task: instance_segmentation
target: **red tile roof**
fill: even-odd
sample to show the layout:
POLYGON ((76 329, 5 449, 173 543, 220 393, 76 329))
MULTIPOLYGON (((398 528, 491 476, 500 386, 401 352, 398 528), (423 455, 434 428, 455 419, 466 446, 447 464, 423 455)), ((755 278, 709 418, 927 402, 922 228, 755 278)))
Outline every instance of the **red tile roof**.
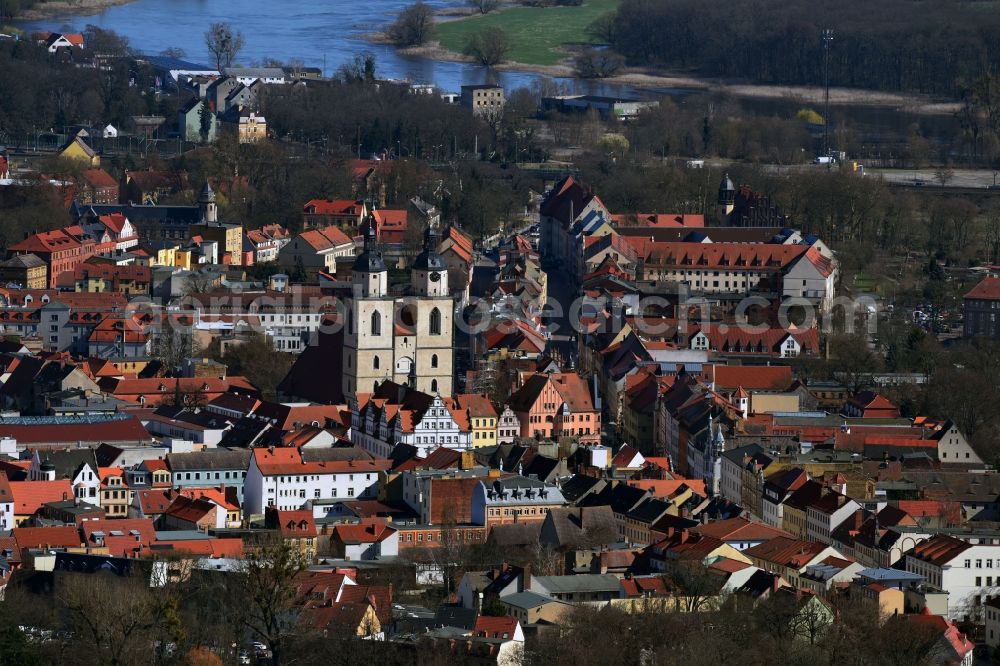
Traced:
POLYGON ((971 290, 965 294, 964 299, 1000 300, 1000 277, 986 277, 981 281, 971 290))
POLYGON ((124 442, 150 442, 152 438, 137 418, 91 423, 14 425, 4 424, 0 425, 0 435, 5 435, 16 439, 18 443, 30 446, 48 444, 69 444, 76 445, 81 442, 88 443, 101 442, 105 443, 124 442))
POLYGON ((94 169, 87 169, 82 173, 83 177, 92 188, 111 188, 118 187, 118 182, 112 176, 102 169, 96 168, 94 169))
POLYGON ((81 247, 81 242, 71 236, 61 229, 51 231, 35 233, 7 248, 12 252, 19 253, 28 252, 38 254, 47 254, 81 247))
POLYGON ((776 537, 742 552, 751 559, 756 558, 761 560, 796 569, 801 569, 827 547, 822 544, 804 540, 800 540, 789 537, 776 537))
POLYGON ((15 515, 31 515, 37 512, 43 504, 61 501, 74 498, 74 493, 69 479, 60 479, 52 481, 9 481, 10 490, 13 496, 13 507, 15 515))
POLYGON ((313 199, 305 203, 303 207, 303 212, 307 214, 318 215, 323 215, 360 216, 364 207, 364 202, 347 199, 329 200, 331 199, 313 199))
POLYGON ((661 577, 655 576, 651 577, 627 577, 621 580, 621 586, 627 598, 634 598, 644 596, 661 596, 667 594, 667 588, 665 582, 661 577))
POLYGON ((197 499, 184 495, 177 495, 164 513, 179 520, 190 523, 195 524, 202 520, 207 516, 218 510, 217 505, 206 499, 197 499))
POLYGON ((694 532, 714 536, 727 542, 734 541, 750 542, 755 541, 765 541, 780 537, 792 538, 790 534, 762 523, 751 521, 741 517, 715 521, 691 529, 694 532))
POLYGON ((81 528, 85 544, 90 547, 98 546, 98 538, 94 536, 94 532, 103 532, 105 546, 111 548, 111 544, 107 543, 108 538, 114 538, 119 539, 114 544, 120 549, 119 553, 111 553, 115 555, 134 552, 132 548, 126 548, 127 544, 122 539, 130 541, 133 547, 138 544, 142 544, 147 550, 155 540, 156 532, 151 518, 107 519, 83 522, 81 528), (112 532, 121 532, 121 535, 113 535, 112 532))
POLYGON ((346 544, 377 543, 385 540, 395 534, 397 530, 384 523, 370 522, 357 524, 339 524, 334 526, 333 535, 340 541, 346 544))
POLYGON ((749 390, 786 390, 791 386, 793 379, 792 369, 788 366, 728 366, 717 365, 706 367, 703 371, 702 378, 712 381, 714 368, 714 379, 717 389, 729 389, 734 390, 740 387, 749 390))
POLYGON ((477 618, 475 626, 473 630, 475 635, 483 637, 505 639, 513 639, 518 628, 519 624, 518 620, 511 616, 486 616, 482 615, 477 618))
POLYGON ((12 535, 17 545, 18 550, 22 551, 27 548, 80 548, 82 544, 78 528, 73 526, 33 527, 19 527, 13 529, 12 535))
POLYGON ((316 251, 322 251, 333 250, 344 246, 353 244, 353 240, 342 231, 334 225, 320 229, 315 229, 304 232, 298 237, 316 251))
POLYGON ((372 460, 339 460, 307 462, 303 460, 299 449, 291 448, 276 448, 272 450, 257 447, 253 452, 253 458, 258 468, 264 476, 270 476, 288 474, 333 474, 356 473, 375 473, 390 469, 390 461, 382 459, 372 460))
POLYGON ((920 543, 911 550, 908 555, 936 566, 942 566, 950 562, 973 546, 962 540, 943 534, 937 534, 920 543))
POLYGON ((281 536, 286 539, 293 538, 312 537, 316 537, 318 533, 313 514, 311 509, 309 510, 294 510, 276 511, 277 519, 281 536))

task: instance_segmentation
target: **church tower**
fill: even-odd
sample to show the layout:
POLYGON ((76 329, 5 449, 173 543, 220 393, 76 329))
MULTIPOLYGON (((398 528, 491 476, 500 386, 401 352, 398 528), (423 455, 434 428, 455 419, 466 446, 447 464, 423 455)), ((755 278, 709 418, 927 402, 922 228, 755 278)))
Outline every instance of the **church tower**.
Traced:
POLYGON ((447 265, 437 251, 438 239, 436 230, 429 226, 425 233, 423 250, 416 258, 411 268, 411 297, 407 299, 408 307, 415 307, 416 313, 414 325, 416 336, 414 354, 416 389, 427 393, 451 396, 453 389, 454 324, 453 319, 455 304, 449 293, 447 265))
POLYGON ((725 226, 729 226, 729 218, 734 209, 736 190, 733 182, 726 173, 720 183, 718 195, 718 200, 717 215, 719 224, 725 226))
POLYGON ((207 179, 199 195, 198 202, 201 220, 207 223, 215 223, 218 221, 217 216, 216 196, 207 179))
POLYGON ((352 270, 353 292, 351 297, 346 300, 342 376, 342 387, 345 396, 372 392, 379 382, 393 377, 394 361, 393 347, 394 335, 394 300, 388 297, 388 272, 380 251, 377 249, 374 229, 370 225, 365 233, 363 253, 356 257, 352 270))

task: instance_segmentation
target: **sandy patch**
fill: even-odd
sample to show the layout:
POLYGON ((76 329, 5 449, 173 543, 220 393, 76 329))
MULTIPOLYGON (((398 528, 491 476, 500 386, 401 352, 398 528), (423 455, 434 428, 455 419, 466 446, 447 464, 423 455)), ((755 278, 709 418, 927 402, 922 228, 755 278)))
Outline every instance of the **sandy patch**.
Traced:
POLYGON ((61 16, 70 15, 91 15, 99 13, 110 7, 127 4, 133 0, 53 0, 36 5, 32 9, 17 13, 16 21, 34 21, 47 19, 55 15, 61 16))

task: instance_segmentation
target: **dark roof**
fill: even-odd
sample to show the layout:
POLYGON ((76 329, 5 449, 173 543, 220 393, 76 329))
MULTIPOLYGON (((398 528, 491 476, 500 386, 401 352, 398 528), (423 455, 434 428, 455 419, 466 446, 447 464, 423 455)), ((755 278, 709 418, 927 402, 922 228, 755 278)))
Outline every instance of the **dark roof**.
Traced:
POLYGON ((615 517, 610 506, 602 505, 590 507, 551 508, 542 525, 541 541, 558 548, 574 548, 580 546, 591 547, 616 541, 618 532, 615 517), (593 543, 596 540, 604 543, 593 543))
POLYGON ((562 483, 560 488, 566 501, 575 502, 585 495, 592 491, 600 491, 607 483, 599 478, 578 474, 576 474, 568 480, 562 483))
POLYGON ((244 470, 248 469, 251 452, 247 449, 236 449, 216 448, 195 452, 167 454, 166 459, 171 471, 205 470, 220 470, 233 469, 244 470))
POLYGON ((412 266, 413 269, 429 271, 439 271, 448 270, 443 258, 437 253, 437 231, 429 225, 424 234, 424 246, 423 250, 416 258, 412 266))
POLYGON ((377 273, 387 271, 381 252, 376 247, 376 241, 375 232, 372 225, 368 225, 365 232, 363 252, 357 256, 354 262, 352 270, 355 272, 368 273, 377 273))
POLYGON ((542 526, 541 522, 536 521, 532 522, 494 525, 490 533, 489 541, 491 545, 505 548, 531 546, 538 543, 542 526))
POLYGON ((84 464, 89 464, 94 473, 98 473, 98 466, 93 449, 73 449, 58 451, 40 451, 39 456, 42 464, 48 463, 54 466, 57 479, 63 478, 72 479, 84 464))

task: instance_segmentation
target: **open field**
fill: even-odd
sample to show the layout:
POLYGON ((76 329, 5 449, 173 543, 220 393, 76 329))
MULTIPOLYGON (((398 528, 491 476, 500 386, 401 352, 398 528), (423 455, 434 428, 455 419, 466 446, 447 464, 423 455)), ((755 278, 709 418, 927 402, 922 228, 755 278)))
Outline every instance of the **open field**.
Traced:
POLYGON ((513 46, 507 60, 530 65, 556 65, 568 55, 560 48, 566 44, 579 43, 591 41, 585 32, 587 26, 599 16, 617 8, 621 0, 587 0, 582 6, 554 7, 547 8, 517 7, 506 9, 483 16, 474 16, 441 22, 438 26, 438 35, 441 46, 450 51, 461 53, 472 34, 486 27, 496 27, 505 30, 510 36, 513 46))

